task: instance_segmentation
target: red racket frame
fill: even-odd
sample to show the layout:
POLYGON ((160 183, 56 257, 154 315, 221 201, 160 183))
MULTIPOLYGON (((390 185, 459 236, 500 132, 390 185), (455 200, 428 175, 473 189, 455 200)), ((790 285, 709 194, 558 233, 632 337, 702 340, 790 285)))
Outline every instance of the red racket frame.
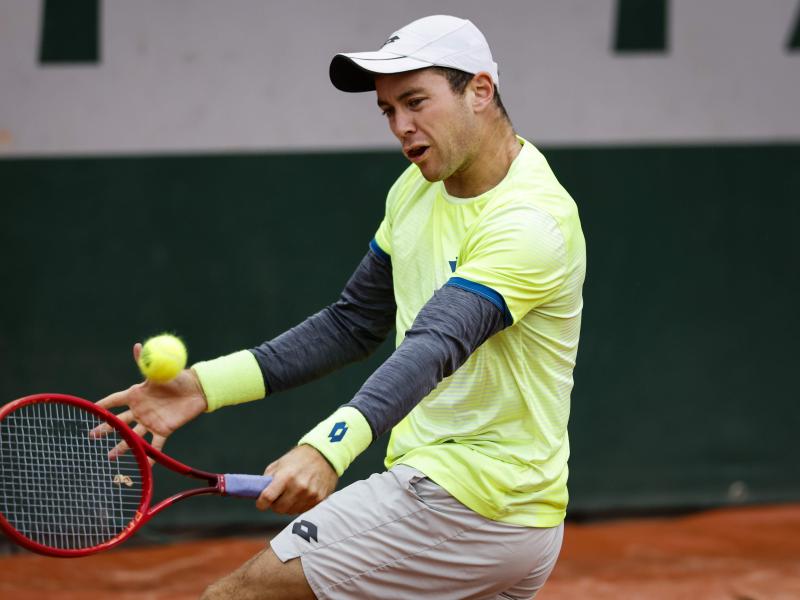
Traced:
POLYGON ((153 447, 134 432, 131 428, 112 413, 89 401, 70 395, 53 393, 31 395, 11 402, 0 408, 0 422, 10 413, 26 405, 38 403, 53 403, 73 405, 94 414, 117 430, 130 448, 130 452, 135 456, 141 473, 143 493, 141 501, 134 518, 125 529, 112 539, 92 547, 77 549, 61 549, 43 545, 28 538, 16 530, 0 512, 0 527, 13 541, 36 553, 65 558, 80 557, 109 549, 121 543, 158 513, 172 504, 191 496, 209 494, 225 495, 225 480, 223 475, 208 472, 192 468, 170 457, 153 447), (151 508, 153 489, 152 467, 148 460, 148 456, 163 466, 182 475, 207 481, 208 486, 182 491, 161 501, 151 508))

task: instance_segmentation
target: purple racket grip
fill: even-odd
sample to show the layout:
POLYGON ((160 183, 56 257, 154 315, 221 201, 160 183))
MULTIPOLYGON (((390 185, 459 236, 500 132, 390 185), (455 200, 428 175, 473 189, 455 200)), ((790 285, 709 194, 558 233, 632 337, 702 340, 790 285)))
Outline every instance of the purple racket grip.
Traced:
POLYGON ((247 498, 258 498, 262 491, 272 482, 272 476, 263 476, 244 474, 224 474, 225 490, 225 495, 247 498))

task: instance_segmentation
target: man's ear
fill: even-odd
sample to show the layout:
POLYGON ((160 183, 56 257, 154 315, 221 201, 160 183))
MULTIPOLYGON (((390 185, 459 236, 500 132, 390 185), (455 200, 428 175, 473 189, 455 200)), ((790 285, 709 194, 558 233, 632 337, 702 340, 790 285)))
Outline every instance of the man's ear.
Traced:
POLYGON ((494 84, 490 75, 485 72, 478 72, 473 78, 468 85, 472 107, 475 112, 483 112, 492 104, 494 95, 494 84))

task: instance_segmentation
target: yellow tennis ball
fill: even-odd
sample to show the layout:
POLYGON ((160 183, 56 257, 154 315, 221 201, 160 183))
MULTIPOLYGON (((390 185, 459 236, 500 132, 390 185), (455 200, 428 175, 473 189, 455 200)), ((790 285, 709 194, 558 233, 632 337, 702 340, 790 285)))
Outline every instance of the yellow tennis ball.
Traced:
POLYGON ((151 338, 146 341, 139 356, 138 365, 142 374, 146 379, 158 383, 164 383, 174 378, 184 369, 187 359, 187 351, 183 342, 176 336, 169 334, 163 334, 151 338))

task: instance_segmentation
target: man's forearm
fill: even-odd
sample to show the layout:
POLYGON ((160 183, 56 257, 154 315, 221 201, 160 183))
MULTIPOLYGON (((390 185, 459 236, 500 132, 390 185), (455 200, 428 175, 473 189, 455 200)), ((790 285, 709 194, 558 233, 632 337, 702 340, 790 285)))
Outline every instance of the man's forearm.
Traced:
POLYGON ((267 390, 272 393, 284 390, 309 382, 352 362, 366 358, 380 345, 394 326, 396 310, 392 283, 391 264, 369 250, 346 285, 338 301, 322 310, 276 338, 251 349, 260 367, 267 390))
POLYGON ((452 286, 445 286, 423 307, 401 345, 372 375, 348 404, 361 412, 369 423, 374 439, 392 427, 408 414, 440 381, 457 370, 482 343, 504 327, 503 314, 492 302, 472 292, 452 286))

